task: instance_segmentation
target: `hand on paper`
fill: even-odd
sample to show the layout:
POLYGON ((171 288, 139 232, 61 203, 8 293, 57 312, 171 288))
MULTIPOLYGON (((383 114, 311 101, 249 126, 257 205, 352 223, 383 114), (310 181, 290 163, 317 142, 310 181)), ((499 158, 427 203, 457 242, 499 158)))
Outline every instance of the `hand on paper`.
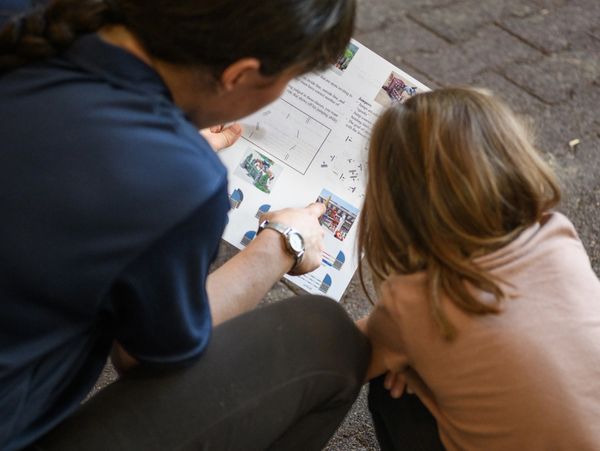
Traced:
POLYGON ((208 142, 215 151, 219 151, 231 146, 241 137, 242 131, 242 127, 238 122, 227 126, 216 126, 206 129, 201 130, 200 133, 208 142))
MULTIPOLYGON (((207 288, 214 326, 254 308, 270 289, 294 264, 294 257, 285 248, 280 233, 266 228, 249 243, 247 247, 210 274, 207 280, 207 288), (230 283, 235 279, 237 283, 230 283)), ((320 204, 312 204, 305 208, 289 209, 271 212, 262 216, 260 222, 266 219, 293 227, 302 234, 305 242, 305 256, 295 274, 302 274, 316 269, 321 263, 324 232, 319 223, 319 218, 324 212, 324 206, 320 204)))
POLYGON ((260 222, 267 220, 280 223, 296 229, 302 236, 304 240, 305 249, 305 253, 299 266, 290 274, 297 275, 305 274, 318 268, 321 263, 324 246, 324 231, 320 224, 319 219, 325 212, 325 206, 320 203, 313 203, 304 208, 287 209, 271 212, 264 215, 260 218, 260 222))

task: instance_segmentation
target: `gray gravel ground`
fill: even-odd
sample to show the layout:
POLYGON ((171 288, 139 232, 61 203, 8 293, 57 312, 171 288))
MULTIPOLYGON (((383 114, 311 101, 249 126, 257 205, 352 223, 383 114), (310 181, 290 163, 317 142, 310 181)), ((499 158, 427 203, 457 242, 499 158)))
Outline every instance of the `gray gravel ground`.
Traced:
MULTIPOLYGON (((473 84, 490 88, 504 98, 535 127, 539 148, 560 176, 564 189, 564 199, 560 208, 575 224, 589 254, 596 273, 600 272, 600 0, 358 0, 360 4, 356 39, 433 88, 454 84, 473 84), (580 144, 573 148, 568 143, 579 138, 580 144)), ((327 447, 330 451, 378 450, 366 404, 365 388, 351 412, 327 447)), ((359 318, 370 310, 356 277, 341 302, 352 317, 359 318)), ((274 302, 294 294, 286 285, 279 283, 269 292, 264 303, 274 302)), ((97 383, 97 390, 114 380, 114 374, 109 366, 97 383)), ((220 263, 236 252, 224 243, 221 248, 220 263)))

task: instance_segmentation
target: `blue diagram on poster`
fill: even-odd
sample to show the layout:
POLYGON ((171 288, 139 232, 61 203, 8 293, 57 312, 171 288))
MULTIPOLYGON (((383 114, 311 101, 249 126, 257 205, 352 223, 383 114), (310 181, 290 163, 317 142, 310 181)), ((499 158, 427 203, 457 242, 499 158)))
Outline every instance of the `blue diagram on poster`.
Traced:
POLYGON ((271 205, 265 204, 261 206, 260 206, 256 214, 256 218, 258 219, 264 214, 265 214, 270 211, 271 207, 271 205))
POLYGON ((321 292, 326 293, 327 293, 330 288, 332 284, 332 279, 330 275, 328 273, 324 278, 319 289, 321 292))
POLYGON ((336 269, 340 270, 345 262, 346 260, 345 254, 341 251, 340 251, 337 256, 335 262, 333 263, 333 267, 336 269))
POLYGON ((241 241, 241 243, 243 246, 247 246, 254 238, 256 235, 256 231, 249 231, 245 233, 241 241))
POLYGON ((235 189, 231 195, 230 196, 231 209, 236 209, 240 206, 244 199, 244 195, 242 191, 239 189, 235 189))
POLYGON ((339 251, 336 257, 326 252, 323 253, 322 263, 327 266, 332 267, 338 270, 340 270, 346 261, 346 257, 343 251, 339 251))

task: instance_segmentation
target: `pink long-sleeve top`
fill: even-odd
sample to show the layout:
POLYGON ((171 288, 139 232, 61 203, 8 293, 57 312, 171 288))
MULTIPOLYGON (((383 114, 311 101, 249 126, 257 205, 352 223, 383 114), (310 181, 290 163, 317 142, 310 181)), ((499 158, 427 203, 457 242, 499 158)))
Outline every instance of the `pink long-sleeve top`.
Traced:
POLYGON ((600 450, 600 283, 573 226, 567 218, 557 212, 546 215, 540 223, 526 230, 508 246, 477 260, 480 265, 513 286, 504 286, 509 298, 504 301, 502 314, 479 316, 465 313, 447 299, 442 300, 445 310, 459 333, 454 341, 443 340, 426 301, 424 274, 393 276, 382 285, 381 298, 376 309, 388 317, 385 336, 394 336, 396 357, 407 366, 407 383, 436 417, 442 442, 448 450, 600 450))

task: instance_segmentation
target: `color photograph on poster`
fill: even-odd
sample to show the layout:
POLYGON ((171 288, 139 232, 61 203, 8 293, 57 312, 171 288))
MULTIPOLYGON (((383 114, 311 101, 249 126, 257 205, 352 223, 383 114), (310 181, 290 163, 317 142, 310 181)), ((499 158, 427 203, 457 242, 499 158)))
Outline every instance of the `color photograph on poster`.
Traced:
POLYGON ((235 174, 266 194, 270 194, 277 179, 280 175, 282 171, 282 167, 270 158, 255 150, 249 149, 236 169, 235 174))
POLYGON ((346 70, 357 53, 359 49, 357 45, 350 43, 346 49, 343 55, 339 58, 335 64, 335 68, 341 73, 342 73, 346 70))
POLYGON ((326 211, 321 218, 321 225, 337 239, 343 242, 355 222, 359 212, 358 208, 354 207, 349 203, 325 189, 323 189, 316 201, 326 205, 326 211))
POLYGON ((417 93, 417 87, 413 87, 407 79, 395 72, 392 72, 387 79, 376 96, 375 101, 384 107, 388 107, 396 103, 405 101, 417 93))

